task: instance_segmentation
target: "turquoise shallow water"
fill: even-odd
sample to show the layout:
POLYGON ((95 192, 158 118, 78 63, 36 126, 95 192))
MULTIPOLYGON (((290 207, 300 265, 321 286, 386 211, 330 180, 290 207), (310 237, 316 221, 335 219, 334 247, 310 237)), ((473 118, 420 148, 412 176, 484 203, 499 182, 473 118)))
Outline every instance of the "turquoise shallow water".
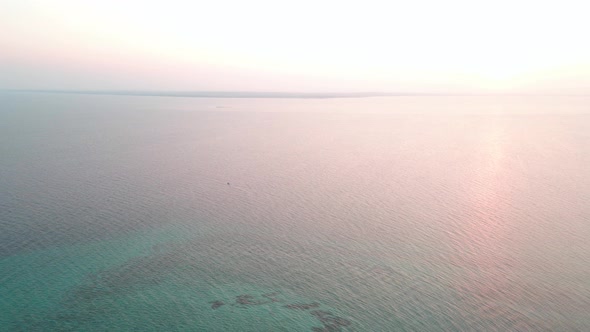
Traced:
POLYGON ((189 263, 180 264, 162 251, 161 246, 172 241, 179 241, 183 234, 170 237, 171 233, 162 230, 156 234, 138 234, 90 244, 69 246, 16 256, 3 260, 1 268, 12 272, 3 279, 2 299, 11 299, 3 302, 2 312, 8 313, 1 325, 17 330, 165 330, 172 329, 221 331, 231 329, 252 331, 269 330, 307 330, 323 325, 322 320, 330 326, 332 320, 344 326, 350 323, 334 314, 334 310, 309 299, 301 298, 285 289, 277 287, 265 289, 255 284, 241 283, 237 280, 225 280, 221 288, 217 283, 221 278, 204 275, 189 263))
POLYGON ((590 209, 587 203, 590 193, 590 121, 587 97, 419 97, 310 100, 252 99, 209 99, 0 93, 0 329, 12 331, 59 330, 82 331, 128 330, 191 331, 508 331, 581 331, 590 329, 590 209))

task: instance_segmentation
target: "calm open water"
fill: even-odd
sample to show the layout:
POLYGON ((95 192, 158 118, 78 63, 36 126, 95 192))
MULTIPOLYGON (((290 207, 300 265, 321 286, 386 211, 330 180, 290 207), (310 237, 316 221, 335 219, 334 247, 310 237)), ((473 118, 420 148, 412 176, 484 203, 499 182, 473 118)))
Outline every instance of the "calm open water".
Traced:
POLYGON ((0 331, 104 331, 108 330, 219 331, 590 331, 590 97, 402 97, 343 99, 235 99, 139 97, 26 93, 1 93, 0 98, 0 331))

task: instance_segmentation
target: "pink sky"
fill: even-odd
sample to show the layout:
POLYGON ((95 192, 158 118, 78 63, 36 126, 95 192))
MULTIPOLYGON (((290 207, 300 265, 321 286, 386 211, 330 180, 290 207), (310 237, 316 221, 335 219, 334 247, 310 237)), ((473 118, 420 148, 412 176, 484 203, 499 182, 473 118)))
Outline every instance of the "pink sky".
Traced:
POLYGON ((589 9, 583 1, 562 1, 553 3, 536 1, 414 1, 410 2, 374 1, 312 1, 282 2, 261 0, 243 1, 71 1, 0 1, 0 89, 142 89, 183 90, 325 91, 454 92, 535 92, 590 93, 590 43, 585 42, 590 23, 585 16, 589 9))

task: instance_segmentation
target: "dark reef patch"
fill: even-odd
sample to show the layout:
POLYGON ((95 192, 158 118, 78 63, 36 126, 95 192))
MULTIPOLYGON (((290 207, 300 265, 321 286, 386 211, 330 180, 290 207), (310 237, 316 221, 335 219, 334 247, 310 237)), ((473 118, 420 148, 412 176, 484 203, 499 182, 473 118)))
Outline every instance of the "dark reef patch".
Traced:
POLYGON ((330 332, 341 331, 341 327, 349 326, 351 323, 350 321, 344 318, 336 316, 329 312, 321 310, 315 310, 310 312, 310 314, 316 317, 324 325, 321 327, 316 327, 312 328, 312 331, 317 332, 330 332))
POLYGON ((243 294, 245 295, 240 295, 236 297, 236 299, 235 303, 239 305, 246 306, 262 305, 263 304, 271 303, 273 301, 267 300, 261 300, 257 299, 253 296, 248 294, 243 294))
MULTIPOLYGON (((322 326, 316 327, 312 327, 311 331, 318 332, 335 332, 342 331, 342 328, 351 325, 352 322, 342 317, 340 317, 328 311, 322 310, 313 310, 307 312, 320 321, 322 326)), ((236 296, 234 302, 228 304, 247 309, 248 307, 274 303, 284 301, 278 298, 280 294, 277 291, 272 293, 268 293, 257 296, 249 294, 244 294, 236 296)), ((292 310, 298 310, 305 311, 313 309, 317 309, 321 307, 320 302, 311 302, 309 303, 292 303, 283 305, 280 307, 292 310)), ((210 301, 212 310, 214 310, 226 304, 226 303, 220 300, 210 301)))
POLYGON ((276 297, 280 294, 278 292, 274 292, 272 293, 262 294, 262 297, 264 297, 268 299, 272 302, 282 302, 281 300, 276 297))
POLYGON ((226 304, 222 301, 216 300, 218 301, 213 301, 209 303, 211 303, 211 307, 213 310, 217 309, 222 306, 226 304))
POLYGON ((290 309, 299 310, 308 310, 313 308, 317 308, 321 305, 320 304, 316 302, 311 302, 313 303, 301 304, 292 304, 284 305, 283 307, 290 309))

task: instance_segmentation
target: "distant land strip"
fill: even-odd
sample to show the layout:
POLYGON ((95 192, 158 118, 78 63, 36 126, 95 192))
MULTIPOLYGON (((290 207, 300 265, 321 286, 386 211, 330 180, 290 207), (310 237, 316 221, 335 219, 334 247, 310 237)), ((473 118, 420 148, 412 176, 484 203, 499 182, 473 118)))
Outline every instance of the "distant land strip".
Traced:
POLYGON ((38 89, 0 89, 0 92, 44 93, 69 94, 108 95, 135 96, 181 97, 208 98, 276 98, 305 99, 351 98, 410 96, 581 96, 589 96, 586 94, 535 93, 422 93, 418 92, 414 93, 408 92, 391 93, 385 92, 263 92, 241 91, 180 91, 136 90, 60 90, 38 89))
POLYGON ((171 91, 127 90, 46 90, 36 89, 32 90, 26 89, 3 90, 9 92, 23 92, 46 93, 81 94, 106 95, 146 96, 177 97, 217 98, 299 98, 303 99, 314 98, 358 98, 369 97, 392 96, 417 95, 428 95, 417 93, 393 93, 371 92, 330 93, 328 92, 317 93, 309 92, 259 92, 237 91, 171 91))

